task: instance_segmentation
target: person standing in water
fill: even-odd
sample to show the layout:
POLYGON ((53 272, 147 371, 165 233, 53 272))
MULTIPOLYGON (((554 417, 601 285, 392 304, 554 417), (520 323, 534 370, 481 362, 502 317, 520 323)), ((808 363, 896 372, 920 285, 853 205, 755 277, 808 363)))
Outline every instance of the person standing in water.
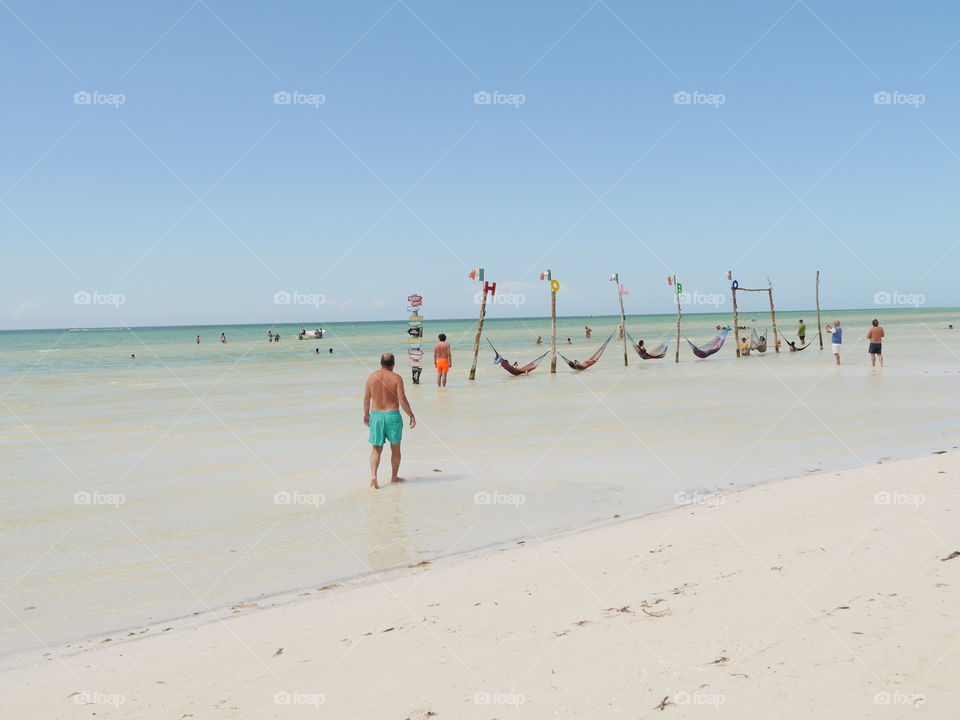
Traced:
MULTIPOLYGON (((836 362, 837 365, 841 364, 840 357, 840 353, 842 346, 842 330, 840 326, 840 321, 835 321, 832 333, 832 339, 831 343, 836 362)), ((828 325, 828 331, 830 330, 828 325)))
POLYGON ((798 327, 797 334, 801 345, 805 345, 806 326, 803 320, 801 319, 798 327))
POLYGON ((446 339, 446 335, 441 332, 438 336, 439 341, 435 344, 434 351, 434 362, 438 373, 437 380, 438 387, 446 387, 447 375, 452 365, 452 355, 450 346, 446 339))
POLYGON ((201 335, 197 335, 195 340, 196 344, 200 344, 201 341, 200 336, 201 335))
POLYGON ((227 340, 224 332, 222 332, 220 338, 221 343, 226 344, 227 340))
POLYGON ((872 321, 872 327, 868 330, 866 338, 870 341, 868 349, 871 359, 871 366, 875 367, 877 358, 879 358, 881 367, 883 367, 882 344, 882 340, 886 334, 883 329, 879 324, 878 318, 872 321))
POLYGON ((391 483, 400 483, 406 480, 398 475, 401 458, 401 445, 403 426, 403 420, 400 411, 401 406, 409 417, 411 430, 416 427, 416 420, 405 393, 402 378, 393 371, 395 360, 393 353, 385 353, 380 357, 381 368, 368 376, 366 383, 363 403, 364 415, 364 425, 369 428, 369 441, 372 447, 370 459, 371 478, 370 487, 378 490, 377 474, 384 443, 388 441, 391 446, 391 483))

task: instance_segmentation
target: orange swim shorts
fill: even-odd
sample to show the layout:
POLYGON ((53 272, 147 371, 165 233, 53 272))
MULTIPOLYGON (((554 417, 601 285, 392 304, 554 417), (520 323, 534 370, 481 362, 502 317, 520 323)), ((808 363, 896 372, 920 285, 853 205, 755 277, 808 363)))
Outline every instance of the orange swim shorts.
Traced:
POLYGON ((450 367, 450 361, 445 358, 441 358, 436 360, 436 367, 439 372, 448 372, 450 367))

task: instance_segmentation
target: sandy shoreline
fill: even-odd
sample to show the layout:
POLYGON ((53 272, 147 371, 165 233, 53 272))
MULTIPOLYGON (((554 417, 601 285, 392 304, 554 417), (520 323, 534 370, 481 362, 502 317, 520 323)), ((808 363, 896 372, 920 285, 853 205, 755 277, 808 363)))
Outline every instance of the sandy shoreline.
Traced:
POLYGON ((960 501, 960 453, 949 453, 775 482, 612 525, 393 574, 380 581, 335 588, 275 608, 245 609, 227 620, 113 641, 92 650, 9 669, 1 681, 4 715, 14 717, 300 717, 322 713, 328 717, 661 717, 900 717, 909 712, 950 718, 960 700, 949 671, 960 654, 960 624, 954 616, 960 559, 943 560, 960 547, 954 520, 960 501))

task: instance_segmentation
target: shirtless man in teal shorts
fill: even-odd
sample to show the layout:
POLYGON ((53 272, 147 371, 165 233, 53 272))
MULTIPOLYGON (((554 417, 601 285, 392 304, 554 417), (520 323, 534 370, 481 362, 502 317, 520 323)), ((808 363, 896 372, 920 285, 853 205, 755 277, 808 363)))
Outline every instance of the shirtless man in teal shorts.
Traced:
POLYGON ((392 353, 384 353, 381 357, 381 369, 370 374, 366 382, 363 405, 364 409, 364 423, 370 430, 369 438, 372 448, 370 460, 371 474, 370 488, 379 489, 377 474, 384 443, 388 440, 391 446, 391 463, 392 469, 391 482, 396 483, 405 481, 398 474, 401 457, 400 443, 402 438, 403 422, 399 409, 402 408, 410 418, 410 429, 415 428, 416 420, 406 396, 402 378, 393 371, 395 359, 392 353))

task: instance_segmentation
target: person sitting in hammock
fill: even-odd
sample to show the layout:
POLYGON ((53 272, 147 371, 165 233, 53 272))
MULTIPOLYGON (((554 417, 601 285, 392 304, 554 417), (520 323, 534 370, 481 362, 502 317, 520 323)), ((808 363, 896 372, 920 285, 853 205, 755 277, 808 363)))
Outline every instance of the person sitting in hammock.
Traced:
POLYGON ((647 349, 645 347, 643 339, 639 340, 637 344, 637 348, 639 352, 642 356, 647 353, 647 349))

